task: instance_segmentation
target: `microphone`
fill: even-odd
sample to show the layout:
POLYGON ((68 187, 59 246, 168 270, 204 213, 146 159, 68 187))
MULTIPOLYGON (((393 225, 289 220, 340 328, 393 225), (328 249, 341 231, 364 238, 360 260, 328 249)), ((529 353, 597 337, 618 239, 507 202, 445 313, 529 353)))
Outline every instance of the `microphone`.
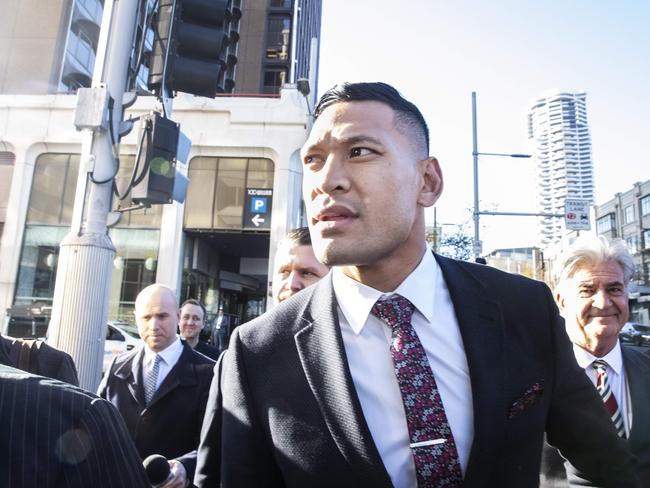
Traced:
POLYGON ((143 462, 144 469, 153 488, 160 488, 172 475, 170 471, 170 467, 167 460, 164 456, 158 454, 154 454, 147 457, 143 462))

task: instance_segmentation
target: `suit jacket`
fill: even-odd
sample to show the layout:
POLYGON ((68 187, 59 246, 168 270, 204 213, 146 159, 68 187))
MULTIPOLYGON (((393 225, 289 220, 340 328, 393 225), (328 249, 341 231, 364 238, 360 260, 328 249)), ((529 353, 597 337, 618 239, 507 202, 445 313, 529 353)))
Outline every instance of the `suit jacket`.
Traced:
POLYGON ((198 352, 211 359, 215 361, 219 358, 220 352, 218 348, 216 347, 201 341, 199 341, 195 349, 198 352))
POLYGON ((152 454, 160 454, 169 459, 178 458, 184 465, 191 480, 195 466, 195 456, 182 456, 197 449, 200 438, 200 433, 215 362, 192 350, 187 344, 183 344, 183 350, 179 359, 155 393, 149 406, 145 407, 144 392, 142 386, 142 360, 144 353, 143 348, 117 356, 111 363, 99 388, 98 394, 112 403, 121 414, 139 453, 143 459, 152 454))
MULTIPOLYGON (((29 372, 39 375, 67 382, 78 387, 78 379, 76 367, 71 356, 65 352, 52 347, 42 341, 34 341, 30 349, 29 358, 29 372)), ((18 367, 22 342, 18 339, 11 338, 0 335, 0 363, 14 367, 18 367)))
MULTIPOLYGON (((650 357, 641 350, 623 345, 622 349, 623 361, 630 394, 632 414, 633 418, 629 437, 627 441, 630 450, 637 458, 637 475, 643 487, 650 487, 650 357)), ((544 459, 548 460, 542 472, 549 481, 543 480, 542 486, 564 487, 573 486, 590 486, 577 476, 575 470, 569 463, 565 464, 566 473, 562 472, 557 477, 557 468, 562 466, 562 459, 557 451, 545 445, 544 459), (554 477, 551 469, 556 472, 554 477)))
POLYGON ((0 486, 28 488, 54 487, 81 488, 146 488, 150 486, 136 450, 130 438, 123 421, 112 405, 90 393, 66 383, 34 375, 0 364, 0 486))
MULTIPOLYGON (((223 360, 221 385, 216 377, 212 389, 222 388, 223 410, 213 403, 207 409, 194 484, 203 487, 229 487, 388 487, 392 485, 364 418, 347 363, 330 275, 262 316, 236 329, 223 360), (220 449, 221 474, 214 460, 220 449)), ((504 273, 487 266, 455 261, 436 256, 448 287, 458 321, 468 363, 473 394, 474 438, 464 479, 464 488, 521 488, 538 486, 542 441, 546 429, 552 442, 563 449, 584 474, 602 484, 618 488, 638 486, 632 473, 633 461, 623 441, 619 439, 596 391, 576 361, 551 293, 543 283, 504 273)))

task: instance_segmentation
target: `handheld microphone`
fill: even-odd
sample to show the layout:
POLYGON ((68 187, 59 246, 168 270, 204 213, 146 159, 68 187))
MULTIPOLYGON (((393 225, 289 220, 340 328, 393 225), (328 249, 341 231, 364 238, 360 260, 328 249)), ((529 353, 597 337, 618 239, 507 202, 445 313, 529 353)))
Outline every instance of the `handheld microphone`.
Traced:
POLYGON ((164 456, 158 454, 154 454, 147 457, 143 462, 144 469, 153 488, 160 488, 171 476, 170 467, 167 460, 164 456))

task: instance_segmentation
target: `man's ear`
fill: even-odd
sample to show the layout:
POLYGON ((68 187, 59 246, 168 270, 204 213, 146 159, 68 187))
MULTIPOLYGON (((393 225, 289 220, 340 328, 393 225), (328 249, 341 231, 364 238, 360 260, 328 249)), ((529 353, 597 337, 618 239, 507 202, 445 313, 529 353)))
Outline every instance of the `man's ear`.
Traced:
POLYGON ((565 303, 565 301, 562 295, 559 291, 555 291, 555 300, 558 307, 561 313, 564 309, 565 303))
POLYGON ((430 207, 435 204, 442 192, 443 188, 443 177, 438 160, 434 157, 430 157, 419 162, 422 179, 421 187, 418 196, 417 203, 423 207, 430 207))

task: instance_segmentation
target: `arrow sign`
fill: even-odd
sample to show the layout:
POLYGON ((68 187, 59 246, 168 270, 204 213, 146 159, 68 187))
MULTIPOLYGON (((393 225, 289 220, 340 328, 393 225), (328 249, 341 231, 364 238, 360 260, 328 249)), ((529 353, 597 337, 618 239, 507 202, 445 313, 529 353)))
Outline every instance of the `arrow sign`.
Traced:
POLYGON ((273 190, 269 188, 246 188, 244 203, 242 228, 253 230, 270 230, 271 217, 272 213, 272 206, 273 190))

